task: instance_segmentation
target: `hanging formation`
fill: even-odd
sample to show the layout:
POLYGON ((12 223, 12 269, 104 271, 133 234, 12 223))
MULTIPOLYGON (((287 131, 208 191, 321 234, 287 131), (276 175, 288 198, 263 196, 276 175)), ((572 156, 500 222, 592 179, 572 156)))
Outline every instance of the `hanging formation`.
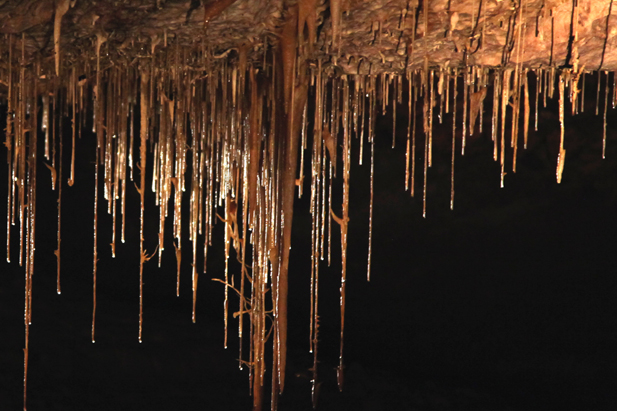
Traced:
MULTIPOLYGON (((182 255, 191 255, 192 321, 196 322, 199 277, 206 272, 208 248, 217 241, 211 237, 215 223, 224 224, 225 270, 212 276, 223 285, 224 347, 233 327, 237 327, 239 368, 248 367, 254 410, 263 407, 267 372, 271 377, 271 403, 273 408, 284 389, 287 351, 287 300, 294 197, 310 185, 311 257, 309 349, 313 354, 313 404, 317 405, 320 310, 320 267, 331 264, 331 247, 340 229, 341 250, 339 363, 336 371, 339 389, 343 389, 347 269, 352 150, 359 149, 358 163, 363 164, 366 143, 370 145, 370 209, 367 223, 368 233, 367 281, 371 276, 376 117, 390 109, 393 117, 392 148, 395 144, 398 105, 407 104, 405 189, 416 196, 416 171, 421 160, 423 217, 427 215, 427 188, 433 161, 433 128, 452 113, 450 209, 455 206, 455 157, 464 155, 468 136, 483 132, 485 105, 492 109, 490 134, 493 144, 493 159, 499 163, 502 188, 508 170, 516 171, 520 133, 527 148, 533 95, 535 91, 535 131, 538 126, 539 95, 545 104, 558 91, 561 139, 555 160, 557 184, 562 180, 566 158, 565 107, 569 103, 572 115, 584 110, 585 66, 579 67, 577 42, 570 52, 572 65, 537 68, 525 67, 526 1, 517 7, 510 20, 500 66, 436 64, 429 59, 429 1, 409 3, 400 14, 401 26, 412 26, 406 51, 409 64, 403 71, 363 70, 361 59, 354 70, 341 71, 342 64, 351 67, 351 60, 340 55, 344 36, 342 2, 330 1, 331 31, 326 46, 331 54, 317 54, 318 2, 306 0, 286 8, 279 41, 246 42, 219 55, 204 39, 189 45, 167 35, 151 37, 150 48, 137 57, 102 63, 110 34, 97 30, 92 52, 62 62, 59 36, 62 17, 69 11, 69 1, 58 2, 54 22, 54 66, 44 65, 41 56, 26 56, 26 35, 6 35, 1 52, 8 62, 0 74, 0 81, 6 85, 6 141, 8 170, 7 221, 7 261, 16 256, 25 269, 24 407, 26 396, 35 248, 37 167, 41 161, 50 171, 51 188, 57 192, 57 293, 61 292, 62 189, 94 180, 93 247, 92 343, 96 334, 97 263, 101 254, 115 257, 118 237, 124 244, 126 227, 126 192, 134 186, 140 197, 140 228, 138 340, 147 339, 147 306, 144 302, 143 283, 150 259, 174 258, 177 265, 176 296, 180 289, 182 255), (94 170, 75 170, 77 143, 82 134, 96 138, 94 170), (155 249, 145 249, 144 214, 156 211, 146 200, 146 190, 153 191, 158 214, 158 244, 155 249), (112 237, 99 242, 99 201, 106 202, 112 225, 112 237), (418 28, 423 27, 422 52, 415 52, 413 46, 418 28), (65 156, 71 158, 68 178, 62 167, 65 156), (19 237, 19 250, 11 250, 12 234, 19 237), (272 364, 266 364, 267 349, 272 351, 272 364), (310 173, 310 183, 304 183, 305 172, 310 173), (506 156, 513 158, 511 168, 506 163, 506 156), (191 201, 182 201, 188 189, 191 201), (63 118, 70 118, 69 132, 63 118), (175 252, 164 253, 172 244, 175 252), (342 197, 334 192, 340 185, 342 197)), ((608 71, 599 71, 596 110, 603 107, 604 129, 601 157, 606 149, 606 111, 610 94, 614 108, 617 90, 610 84, 608 71), (601 83, 604 87, 603 105, 599 102, 601 83)), ((483 1, 468 24, 472 31, 463 56, 484 35, 483 1)), ((204 9, 206 26, 232 2, 204 9)), ((462 16, 452 11, 445 37, 455 42, 453 34, 462 16)), ((542 21, 536 27, 537 36, 546 36, 542 21)), ((572 6, 572 15, 578 19, 578 7, 572 6)), ((381 41, 381 24, 375 41, 381 41)))

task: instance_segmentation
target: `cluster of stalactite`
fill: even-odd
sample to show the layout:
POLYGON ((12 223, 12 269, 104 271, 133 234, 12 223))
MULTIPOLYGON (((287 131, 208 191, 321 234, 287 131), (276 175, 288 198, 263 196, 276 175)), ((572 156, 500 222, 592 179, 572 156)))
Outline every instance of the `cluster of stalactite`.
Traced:
MULTIPOLYGON (((2 52, 8 63, 0 75, 0 81, 6 85, 6 141, 8 169, 7 261, 17 257, 25 269, 24 404, 26 397, 36 226, 37 165, 44 164, 50 171, 50 184, 58 194, 57 292, 61 293, 62 190, 78 181, 92 181, 91 170, 75 170, 76 140, 90 123, 96 136, 94 175, 92 343, 95 339, 97 263, 109 240, 114 258, 118 238, 124 243, 126 222, 126 190, 134 185, 140 195, 139 305, 138 339, 147 338, 143 312, 143 267, 150 259, 176 258, 178 270, 176 293, 179 293, 181 256, 190 254, 194 322, 200 275, 204 274, 214 224, 224 223, 225 272, 213 274, 223 284, 225 344, 233 326, 238 331, 240 367, 248 367, 255 410, 261 408, 269 368, 272 408, 284 387, 287 345, 287 294, 294 195, 310 195, 312 225, 309 346, 313 356, 313 402, 317 397, 319 329, 319 267, 331 263, 332 230, 340 230, 342 265, 340 284, 340 361, 337 370, 339 388, 343 387, 347 240, 349 217, 351 145, 358 144, 360 164, 368 155, 371 173, 367 276, 370 280, 372 234, 375 118, 391 107, 396 132, 396 106, 408 104, 406 174, 400 178, 413 197, 420 187, 426 217, 427 183, 433 160, 432 127, 452 112, 451 197, 449 206, 454 207, 454 173, 456 155, 464 155, 467 137, 482 130, 483 116, 490 115, 494 158, 501 166, 501 186, 508 169, 516 172, 517 149, 527 146, 529 128, 538 125, 538 106, 558 94, 561 137, 556 163, 556 180, 560 183, 566 158, 564 124, 566 103, 573 114, 584 110, 585 67, 531 69, 519 64, 506 68, 433 66, 425 56, 423 68, 399 72, 371 74, 341 74, 334 58, 308 59, 316 37, 309 24, 309 38, 300 41, 307 16, 296 9, 282 29, 281 43, 271 48, 262 48, 259 60, 249 44, 221 57, 204 46, 189 47, 170 42, 124 64, 100 65, 106 35, 98 33, 93 52, 56 66, 44 65, 40 59, 26 59, 24 36, 6 36, 2 52), (144 249, 145 190, 153 192, 159 216, 158 249, 144 249), (112 238, 98 243, 99 202, 106 202, 113 226, 112 238), (333 180, 342 179, 342 202, 333 201, 333 180), (310 193, 304 194, 305 163, 310 162, 310 193), (11 236, 19 235, 20 250, 10 250, 11 236), (232 257, 240 264, 238 273, 228 268, 232 257), (70 170, 62 170, 65 156, 70 156, 70 170), (272 349, 272 364, 265 363, 267 349, 272 349), (71 118, 70 130, 63 126, 62 117, 71 118), (191 201, 183 203, 183 193, 188 190, 191 201), (152 180, 146 181, 146 170, 151 170, 152 180), (508 150, 513 164, 505 164, 508 150), (164 253, 172 244, 175 253, 164 253), (181 220, 188 215, 188 225, 181 220)), ((604 113, 603 157, 606 140, 606 110, 610 100, 614 107, 617 89, 609 83, 609 73, 601 72, 596 94, 604 113)), ((333 24, 336 39, 340 29, 333 24)))

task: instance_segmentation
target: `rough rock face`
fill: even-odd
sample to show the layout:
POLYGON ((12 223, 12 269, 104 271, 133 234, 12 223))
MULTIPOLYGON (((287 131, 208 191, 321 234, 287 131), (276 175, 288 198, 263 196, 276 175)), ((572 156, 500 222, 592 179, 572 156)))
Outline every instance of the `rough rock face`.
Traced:
POLYGON ((611 70, 615 68, 614 54, 615 28, 610 28, 611 1, 578 2, 578 6, 573 6, 573 2, 540 0, 519 2, 490 0, 461 1, 457 2, 444 0, 421 2, 360 2, 349 7, 349 13, 343 15, 343 41, 342 52, 345 56, 368 59, 373 65, 379 66, 378 56, 384 68, 390 63, 390 69, 402 71, 405 67, 420 68, 427 57, 429 67, 449 65, 454 68, 474 65, 495 68, 520 64, 525 68, 585 66, 589 71, 601 68, 611 70))
POLYGON ((30 61, 38 56, 48 63, 54 60, 55 35, 56 23, 59 28, 59 49, 63 66, 68 67, 86 54, 94 59, 96 36, 105 36, 102 63, 104 67, 113 64, 125 64, 149 57, 158 49, 181 46, 193 49, 209 49, 215 58, 225 58, 231 49, 250 44, 256 52, 264 47, 282 21, 282 3, 275 1, 216 1, 206 2, 205 7, 198 1, 84 1, 27 0, 23 2, 9 1, 0 6, 0 32, 13 35, 18 38, 24 35, 26 43, 25 49, 30 61), (66 10, 59 23, 55 22, 62 4, 66 2, 66 10), (208 23, 203 22, 207 11, 212 16, 208 23))
MULTIPOLYGON (((611 27, 611 17, 614 13, 611 0, 573 2, 562 0, 533 0, 521 2, 509 0, 475 0, 471 1, 423 0, 332 1, 304 0, 297 4, 312 12, 318 39, 317 45, 307 57, 313 59, 329 54, 347 72, 377 73, 384 71, 402 72, 407 68, 423 68, 426 58, 430 67, 475 65, 489 67, 520 64, 529 68, 553 66, 562 67, 584 67, 588 70, 617 68, 616 26, 611 27)), ((59 24, 60 30, 59 47, 65 66, 84 53, 94 54, 94 39, 98 33, 105 33, 107 40, 104 62, 147 57, 149 52, 177 43, 192 48, 207 48, 216 56, 227 56, 229 50, 249 46, 253 51, 252 58, 259 60, 264 48, 279 41, 282 26, 291 3, 278 0, 184 0, 81 1, 27 0, 22 2, 5 1, 0 4, 0 33, 26 36, 26 54, 51 59, 54 55, 54 29, 56 17, 66 8, 59 24)))

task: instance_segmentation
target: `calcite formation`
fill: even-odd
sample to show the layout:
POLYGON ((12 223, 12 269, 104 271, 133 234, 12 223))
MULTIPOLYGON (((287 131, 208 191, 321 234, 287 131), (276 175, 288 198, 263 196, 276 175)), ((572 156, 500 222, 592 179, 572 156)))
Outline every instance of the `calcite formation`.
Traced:
MULTIPOLYGON (((119 239, 124 242, 126 224, 126 190, 137 189, 140 199, 139 307, 138 339, 148 339, 143 302, 143 276, 147 261, 173 257, 178 262, 178 293, 181 257, 188 254, 192 261, 193 322, 199 287, 216 219, 225 225, 224 311, 225 336, 237 327, 240 364, 249 368, 255 410, 263 408, 266 386, 270 386, 272 410, 285 386, 289 260, 295 194, 310 195, 312 223, 310 348, 314 355, 313 392, 316 401, 318 378, 319 305, 319 269, 323 260, 331 261, 332 231, 340 230, 342 261, 340 285, 340 361, 337 370, 339 389, 344 381, 344 339, 351 144, 370 151, 372 176, 376 116, 390 105, 408 105, 406 186, 414 196, 416 161, 422 161, 423 202, 426 215, 428 169, 433 165, 433 126, 436 116, 453 113, 451 202, 454 208, 454 167, 459 145, 463 155, 467 137, 482 130, 483 116, 491 116, 494 160, 501 162, 501 185, 508 169, 516 170, 517 149, 526 147, 529 128, 537 125, 538 102, 558 98, 561 138, 555 165, 555 180, 560 183, 566 161, 564 114, 567 108, 573 115, 583 108, 586 74, 600 71, 597 99, 602 98, 606 131, 606 106, 615 104, 616 88, 609 82, 609 72, 617 69, 613 0, 472 0, 348 1, 216 0, 204 1, 150 0, 29 0, 0 2, 0 93, 7 115, 5 137, 8 167, 7 260, 18 260, 25 268, 24 409, 26 397, 34 265, 37 184, 50 184, 58 194, 57 291, 61 292, 62 191, 94 171, 92 337, 95 342, 97 264, 101 253, 114 255, 119 239), (76 137, 96 138, 95 169, 75 170, 76 137), (159 214, 158 247, 147 250, 144 246, 144 213, 159 214), (105 204, 113 225, 113 238, 98 241, 99 203, 105 204), (342 204, 333 204, 333 179, 343 179, 342 204), (48 181, 37 181, 37 169, 43 163, 50 171, 48 181), (145 202, 146 189, 155 192, 155 208, 145 202), (240 265, 235 275, 228 267, 233 256, 240 265), (12 236, 19 236, 19 250, 11 250, 12 236), (272 350, 272 364, 266 364, 266 350, 272 350), (189 191, 191 201, 182 203, 182 193, 189 191), (67 155, 71 159, 69 171, 62 168, 67 155), (422 123, 415 124, 416 111, 421 110, 422 123), (305 176, 305 163, 309 164, 310 176, 305 176), (70 117, 70 130, 62 120, 70 117), (506 165, 506 153, 514 160, 506 165), (173 244, 174 253, 164 253, 173 244)), ((373 181, 369 224, 367 278, 370 274, 373 181)))

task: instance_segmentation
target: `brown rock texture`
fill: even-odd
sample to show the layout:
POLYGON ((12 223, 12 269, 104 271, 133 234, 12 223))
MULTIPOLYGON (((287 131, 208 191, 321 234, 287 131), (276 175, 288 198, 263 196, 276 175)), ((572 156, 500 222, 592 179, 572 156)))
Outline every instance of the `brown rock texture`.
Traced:
MULTIPOLYGON (((613 21, 615 12, 611 0, 585 1, 545 0, 514 1, 510 0, 479 0, 463 1, 441 0, 411 0, 343 1, 325 2, 303 0, 297 3, 314 12, 317 37, 317 45, 307 57, 311 60, 325 55, 335 58, 337 64, 349 73, 401 72, 408 68, 422 68, 427 58, 429 67, 475 65, 493 68, 521 64, 526 68, 555 67, 584 67, 588 70, 614 70, 617 66, 616 27, 613 21), (332 5, 341 12, 339 18, 333 18, 332 5), (340 35, 332 36, 334 26, 340 35)), ((104 65, 146 57, 150 51, 177 43, 190 48, 208 48, 215 56, 224 57, 230 50, 250 46, 253 59, 258 60, 264 49, 279 41, 283 24, 293 3, 276 0, 212 0, 206 1, 150 0, 102 1, 70 1, 68 10, 61 20, 60 50, 66 66, 84 53, 94 54, 93 40, 98 32, 108 33, 104 65)), ((53 60, 54 50, 53 28, 57 5, 53 0, 27 0, 21 2, 5 1, 0 4, 0 33, 26 36, 26 54, 53 60)))

